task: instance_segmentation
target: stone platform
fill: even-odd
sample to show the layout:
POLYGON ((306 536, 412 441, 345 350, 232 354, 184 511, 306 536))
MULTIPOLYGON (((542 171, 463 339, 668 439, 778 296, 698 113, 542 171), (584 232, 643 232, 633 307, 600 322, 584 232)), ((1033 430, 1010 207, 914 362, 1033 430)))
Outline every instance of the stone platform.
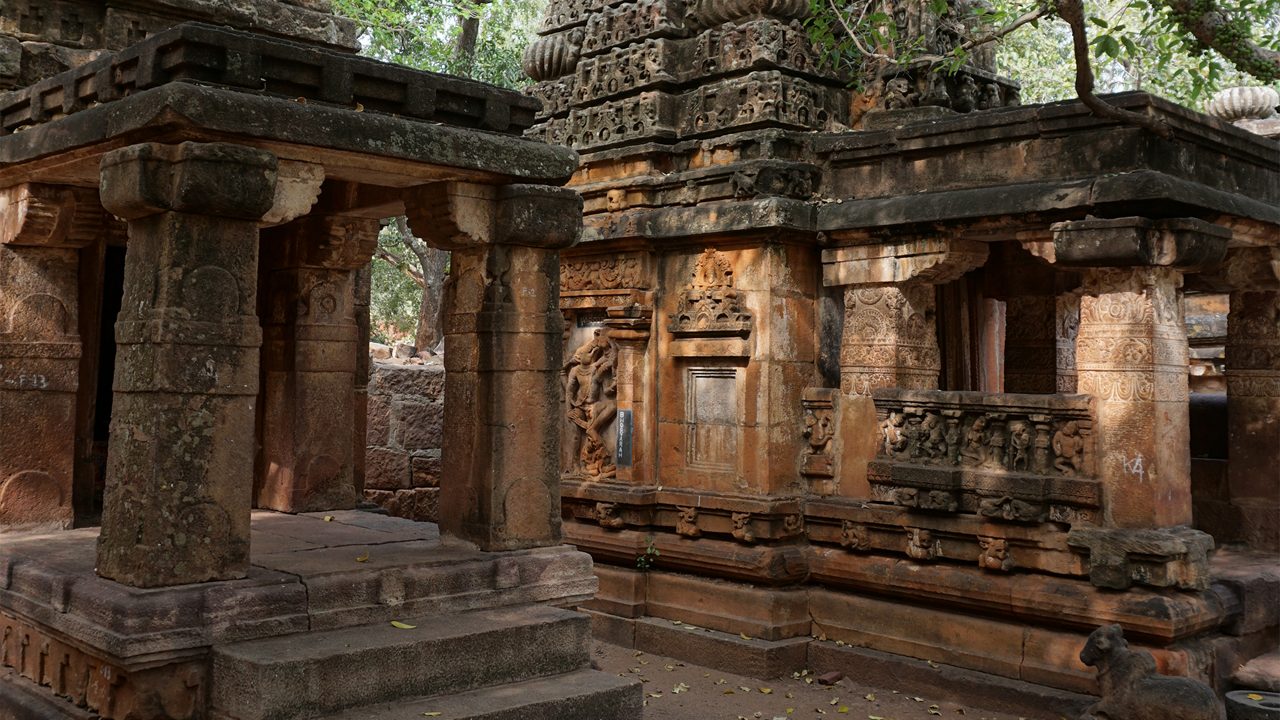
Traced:
POLYGON ((22 708, 63 708, 62 717, 82 717, 88 707, 104 718, 164 718, 238 720, 269 718, 365 717, 423 705, 424 711, 449 710, 447 717, 618 718, 639 716, 639 687, 589 670, 589 619, 566 608, 588 599, 597 589, 589 556, 566 546, 487 554, 463 543, 442 540, 436 526, 356 510, 299 515, 259 512, 253 515, 251 569, 246 579, 137 590, 94 575, 95 530, 6 535, 0 551, 0 654, 7 675, 0 685, 0 718, 24 717, 22 708))

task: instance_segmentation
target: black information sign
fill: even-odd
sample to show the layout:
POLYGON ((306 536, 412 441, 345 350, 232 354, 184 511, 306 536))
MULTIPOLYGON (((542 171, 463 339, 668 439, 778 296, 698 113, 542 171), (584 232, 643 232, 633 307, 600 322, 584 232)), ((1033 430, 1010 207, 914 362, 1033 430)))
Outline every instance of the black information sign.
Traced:
POLYGON ((632 466, 632 447, 633 421, 632 410, 627 409, 618 411, 617 420, 617 439, 615 457, 615 466, 628 468, 632 466))

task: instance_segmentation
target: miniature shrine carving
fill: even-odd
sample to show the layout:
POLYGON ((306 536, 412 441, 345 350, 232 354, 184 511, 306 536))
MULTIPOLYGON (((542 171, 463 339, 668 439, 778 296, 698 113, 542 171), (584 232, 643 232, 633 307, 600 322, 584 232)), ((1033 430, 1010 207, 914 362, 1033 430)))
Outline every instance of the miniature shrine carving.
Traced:
POLYGON ((692 276, 692 281, 680 298, 676 312, 670 316, 670 331, 677 335, 746 335, 750 332, 752 316, 743 309, 739 293, 734 287, 733 269, 726 255, 708 247, 697 259, 692 276))

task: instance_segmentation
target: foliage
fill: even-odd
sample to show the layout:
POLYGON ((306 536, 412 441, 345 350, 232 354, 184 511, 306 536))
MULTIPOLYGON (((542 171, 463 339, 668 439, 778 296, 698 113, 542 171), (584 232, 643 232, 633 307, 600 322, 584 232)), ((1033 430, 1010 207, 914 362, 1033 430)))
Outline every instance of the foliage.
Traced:
MULTIPOLYGON (((1101 93, 1143 89, 1198 109, 1217 89, 1235 84, 1276 81, 1271 66, 1247 52, 1255 46, 1280 49, 1280 0, 1090 0, 1086 5, 1097 89, 1101 93), (1194 12, 1205 12, 1218 21, 1215 44, 1233 55, 1234 63, 1193 36, 1187 27, 1197 21, 1194 12), (1174 12, 1182 3, 1193 7, 1193 13, 1174 12)), ((925 48, 905 42, 882 4, 873 0, 811 0, 812 10, 807 26, 815 44, 828 50, 827 60, 861 75, 879 63, 929 60, 953 71, 981 51, 985 43, 972 44, 993 35, 997 71, 1022 83, 1022 101, 1031 103, 1065 99, 1075 96, 1075 77, 1070 29, 1056 17, 1054 0, 989 0, 985 8, 958 0, 918 0, 939 16, 951 15, 968 29, 966 42, 942 55, 928 55, 925 48)))
POLYGON ((654 543, 654 536, 650 535, 646 541, 646 547, 643 553, 637 556, 636 561, 636 568, 642 571, 646 571, 652 568, 656 563, 657 559, 660 555, 660 551, 656 547, 654 543))
MULTIPOLYGON (((412 340, 417 327, 422 289, 404 272, 405 268, 394 265, 381 257, 375 257, 371 267, 371 290, 370 307, 372 340, 388 344, 412 340)), ((407 250, 393 226, 383 227, 379 237, 379 247, 385 247, 400 257, 414 257, 407 250)))
POLYGON ((505 87, 516 88, 526 82, 520 67, 521 54, 532 38, 543 3, 539 0, 495 0, 485 3, 463 0, 333 0, 335 11, 354 19, 362 28, 363 54, 396 63, 437 72, 466 76, 505 87), (480 29, 472 63, 457 52, 457 40, 464 17, 479 18, 480 29))

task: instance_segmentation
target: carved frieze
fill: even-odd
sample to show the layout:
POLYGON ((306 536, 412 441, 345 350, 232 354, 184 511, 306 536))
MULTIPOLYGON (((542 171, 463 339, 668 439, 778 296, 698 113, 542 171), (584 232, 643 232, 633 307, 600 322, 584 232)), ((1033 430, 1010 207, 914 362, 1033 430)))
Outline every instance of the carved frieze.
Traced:
POLYGON ((568 426, 567 474, 595 481, 611 479, 617 474, 614 453, 606 439, 606 434, 617 416, 617 350, 604 332, 596 331, 593 336, 574 351, 566 369, 565 391, 568 426))
POLYGON ((641 89, 648 89, 658 86, 675 84, 677 80, 677 69, 681 59, 674 41, 666 39, 649 39, 640 43, 622 48, 616 48, 604 54, 585 59, 578 65, 573 98, 576 103, 586 103, 641 89))
POLYGON ((669 331, 678 336, 713 336, 736 335, 745 337, 751 331, 752 317, 743 307, 741 294, 734 288, 734 271, 727 255, 708 247, 696 260, 691 282, 680 295, 676 311, 670 315, 669 331))
POLYGON ((562 260, 560 269, 561 275, 560 283, 562 292, 579 292, 609 290, 638 289, 646 287, 648 283, 644 273, 644 264, 642 256, 635 254, 626 254, 601 257, 562 260))
POLYGON ((843 117, 828 88, 775 71, 757 71, 746 75, 699 87, 696 91, 684 96, 680 116, 679 132, 682 137, 764 125, 804 130, 826 130, 831 121, 843 117))
POLYGON ((675 122, 678 100, 675 96, 661 92, 646 92, 632 97, 573 109, 568 119, 567 141, 578 149, 605 147, 633 140, 646 139, 674 138, 676 134, 675 122))
POLYGON ((134 671, 129 671, 110 661, 90 654, 78 647, 63 642, 34 625, 5 614, 0 614, 0 667, 10 668, 29 681, 48 688, 61 699, 75 706, 88 709, 106 720, 186 720, 203 716, 207 691, 207 668, 198 662, 186 662, 134 671))
POLYGON ((586 31, 581 50, 584 56, 593 55, 615 47, 650 38, 665 37, 682 37, 688 34, 685 19, 685 10, 683 0, 635 0, 615 7, 611 7, 590 15, 587 20, 586 31))
POLYGON ((808 14, 809 4, 804 0, 769 0, 763 3, 752 0, 690 0, 689 4, 688 15, 698 28, 710 28, 751 18, 763 16, 789 21, 801 19, 808 14))
POLYGON ((1102 495, 1097 481, 1091 400, 1083 396, 1004 395, 951 391, 909 391, 886 389, 873 392, 880 421, 880 445, 869 469, 873 499, 922 511, 973 513, 996 521, 1025 523, 1056 522, 1094 522, 1102 495))
POLYGON ((557 79, 533 83, 524 89, 524 93, 539 100, 542 104, 542 108, 536 116, 541 122, 551 117, 563 117, 570 112, 576 92, 577 81, 575 76, 570 75, 557 79))

